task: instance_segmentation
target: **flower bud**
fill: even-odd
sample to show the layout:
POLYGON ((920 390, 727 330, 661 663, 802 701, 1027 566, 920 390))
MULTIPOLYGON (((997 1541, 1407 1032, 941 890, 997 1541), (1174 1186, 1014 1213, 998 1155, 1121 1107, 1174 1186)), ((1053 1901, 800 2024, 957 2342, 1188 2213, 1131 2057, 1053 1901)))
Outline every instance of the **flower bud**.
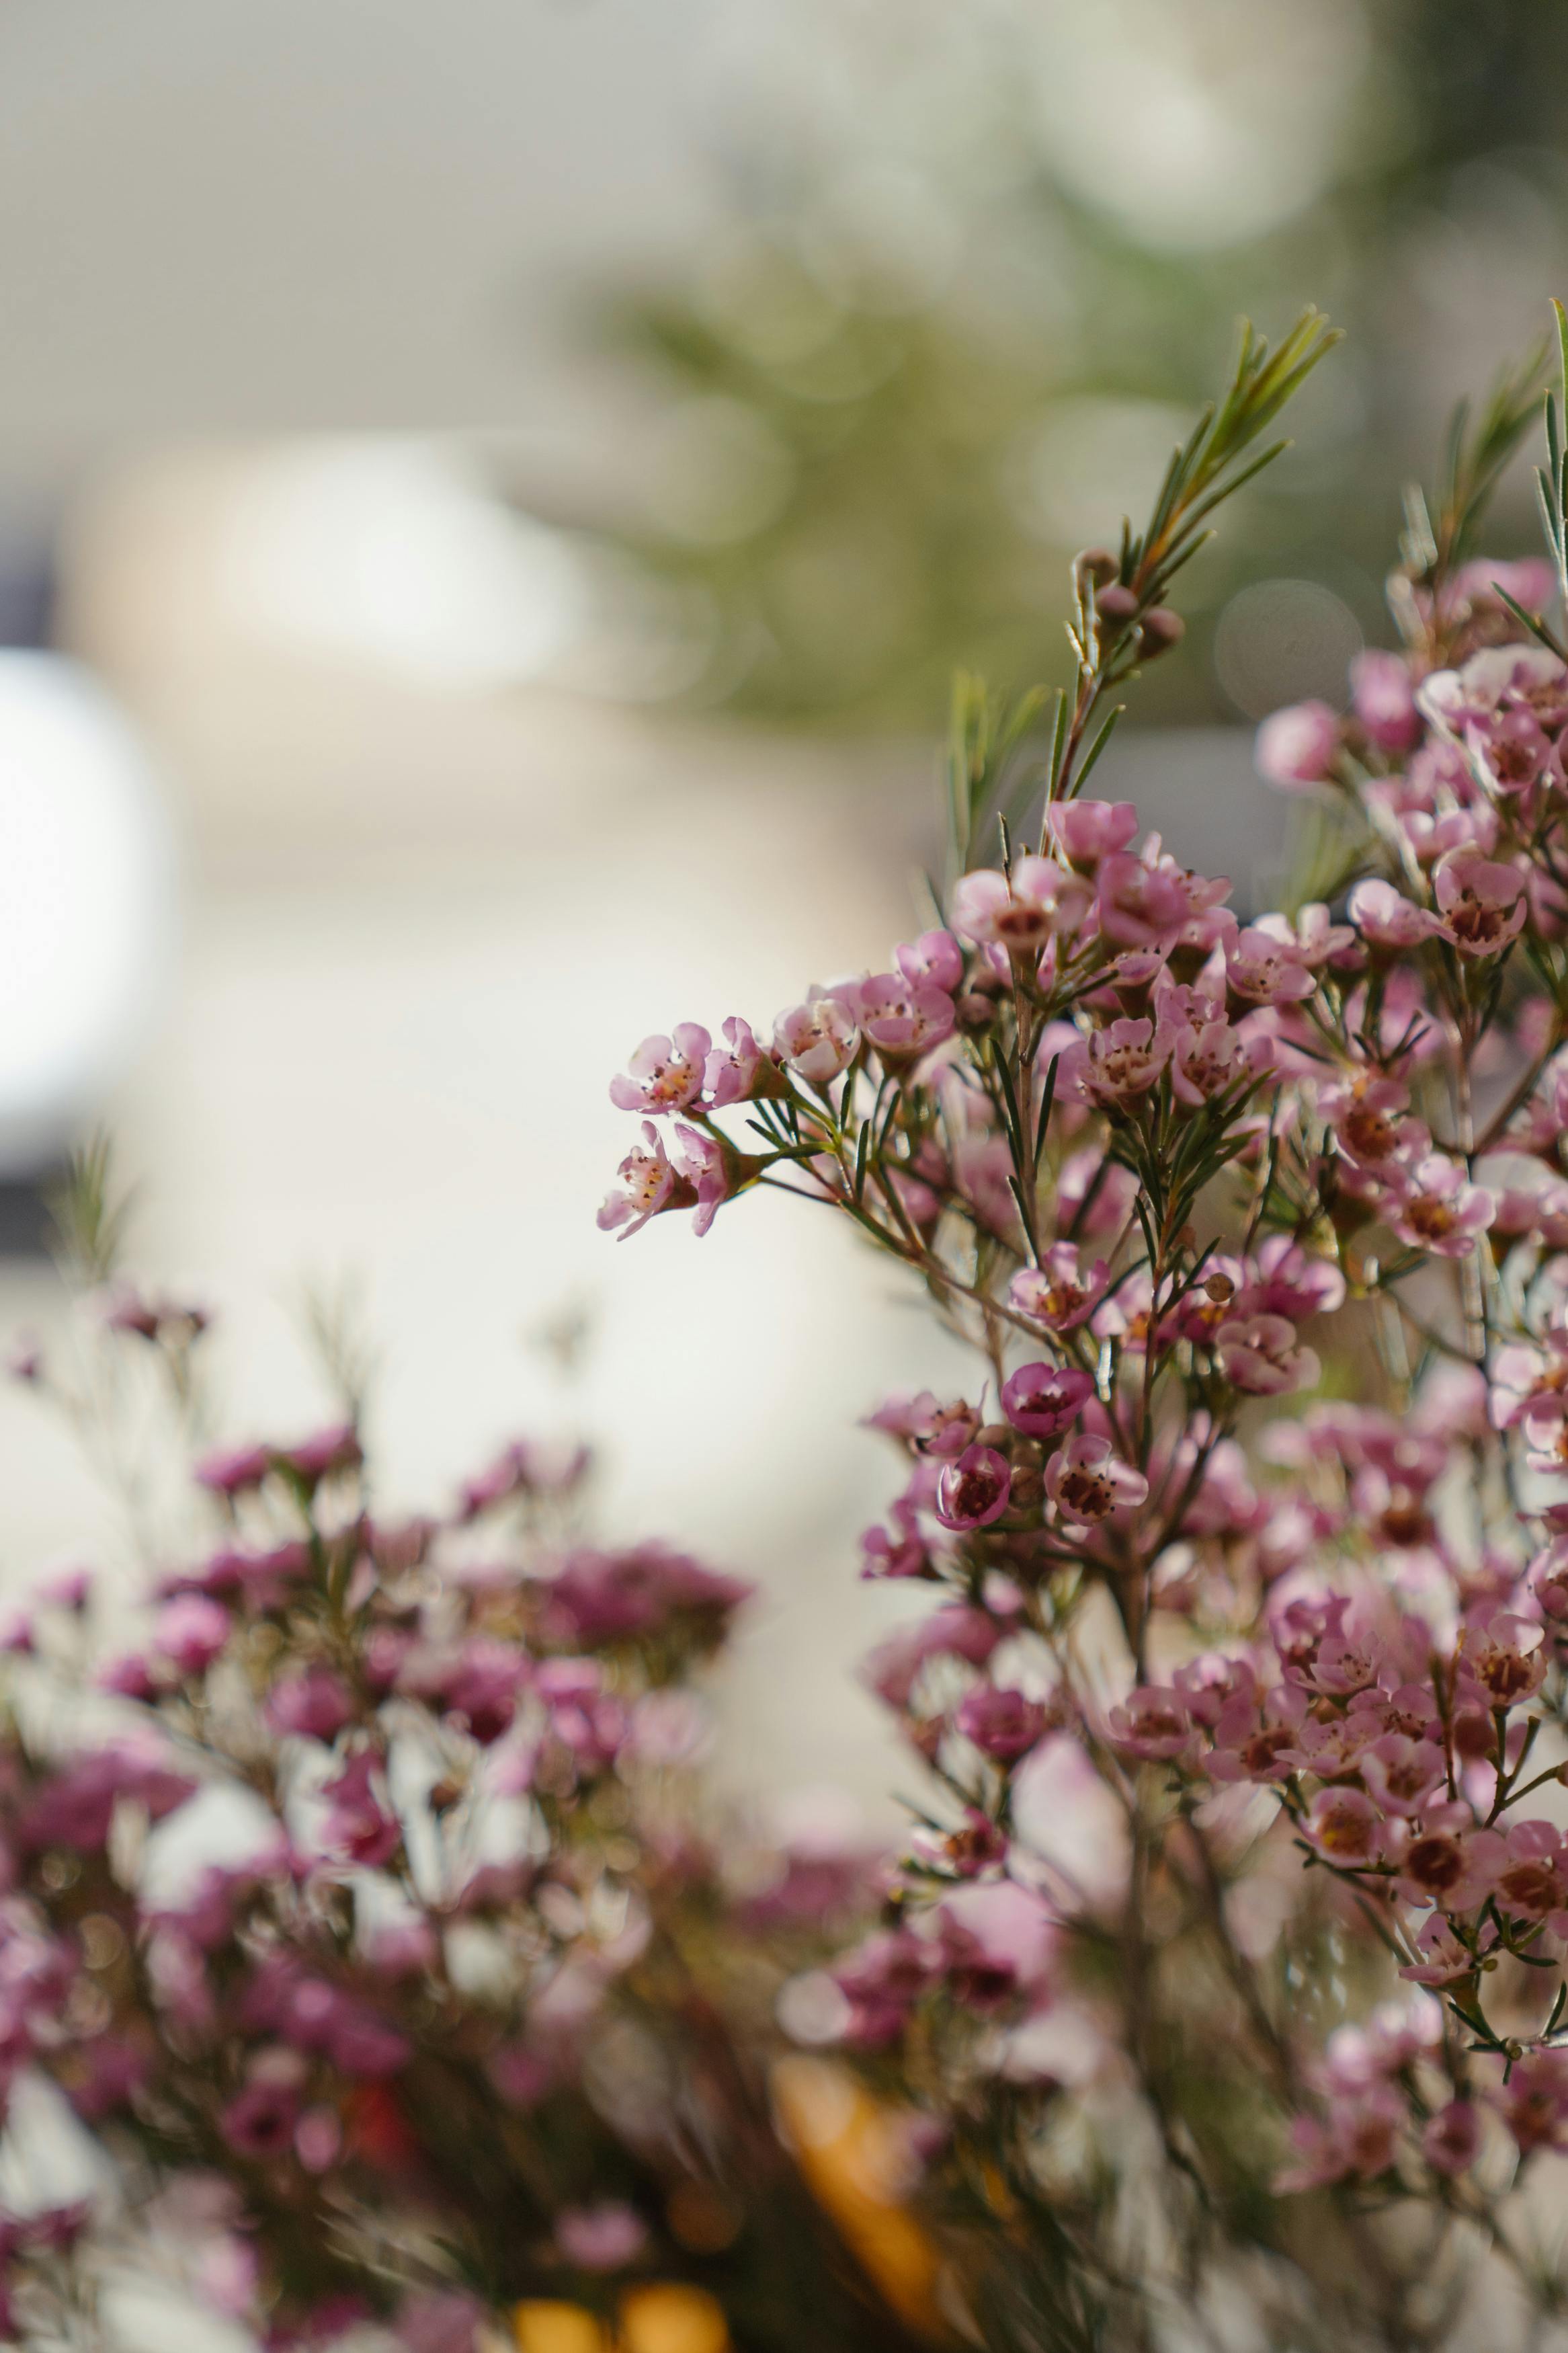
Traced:
POLYGON ((1098 592, 1096 598, 1096 610, 1101 619, 1117 626, 1126 623, 1137 612, 1139 600, 1135 591, 1119 582, 1113 582, 1098 592))
POLYGON ((1184 636, 1185 625, 1182 617, 1170 608, 1155 606, 1143 616, 1139 640, 1139 653, 1145 659, 1151 659, 1175 645, 1184 636))
POLYGON ((1117 557, 1110 549, 1095 546, 1081 550, 1074 560, 1075 572, 1080 581, 1090 580, 1099 588, 1116 579, 1119 568, 1117 557))

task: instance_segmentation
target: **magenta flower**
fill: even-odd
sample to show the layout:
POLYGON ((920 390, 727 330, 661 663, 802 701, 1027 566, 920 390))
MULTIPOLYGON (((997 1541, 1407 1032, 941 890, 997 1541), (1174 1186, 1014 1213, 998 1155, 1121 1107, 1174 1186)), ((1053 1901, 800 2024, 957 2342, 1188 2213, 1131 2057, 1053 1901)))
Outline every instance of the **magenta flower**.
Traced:
POLYGON ((1299 1343, 1294 1325, 1282 1316, 1264 1313, 1222 1322, 1215 1334, 1214 1345, 1222 1372, 1235 1388, 1246 1395, 1282 1395, 1316 1385, 1321 1370, 1314 1351, 1299 1343))
POLYGON ((1003 1409, 1013 1426, 1031 1437, 1048 1438, 1058 1435, 1078 1419, 1088 1400, 1095 1394, 1095 1382, 1090 1373, 1076 1367, 1056 1367, 1040 1361, 1019 1368, 1005 1382, 1001 1395, 1003 1409))
POLYGON ((1012 1762, 1035 1746, 1046 1727, 1047 1710, 1016 1690, 981 1683, 973 1686, 960 1704, 954 1718, 956 1728, 985 1755, 1003 1762, 1012 1762))
POLYGON ((216 1601, 197 1594, 188 1594, 168 1601, 157 1615, 153 1630, 152 1647, 182 1678, 200 1673, 222 1653, 233 1631, 230 1615, 216 1601))
POLYGON ((697 1099, 703 1086, 706 1062, 712 1043, 709 1031, 695 1023, 679 1024, 672 1038, 658 1034, 645 1039, 630 1059, 627 1074, 616 1076, 610 1082, 609 1094, 616 1108, 657 1115, 687 1107, 697 1099))
POLYGON ((994 1448, 972 1443, 957 1459, 944 1466, 937 1487, 936 1514, 945 1526, 957 1531, 967 1531, 986 1525, 999 1519, 1008 1505, 1011 1473, 1006 1459, 994 1448))
POLYGON ((402 1845, 402 1828, 384 1797, 384 1781, 378 1759, 368 1750, 359 1750, 345 1762, 338 1774, 323 1785, 321 1793, 327 1808, 321 1829, 322 1849, 365 1867, 386 1863, 402 1845))
POLYGON ((1065 1525, 1083 1532, 1146 1501, 1149 1490, 1147 1478, 1115 1455, 1109 1440, 1080 1432, 1048 1460, 1045 1476, 1046 1488, 1065 1525))
POLYGON ((1389 1208, 1388 1219, 1394 1232, 1409 1246, 1443 1258, 1468 1256, 1479 1236, 1491 1226, 1497 1207, 1491 1192, 1469 1183, 1463 1164, 1439 1153, 1430 1153, 1417 1162, 1410 1173, 1408 1191, 1389 1208))
POLYGON ((268 1695, 264 1710, 268 1722, 275 1731, 330 1743, 353 1716, 353 1702, 342 1678, 327 1667, 316 1666, 279 1677, 268 1695))
POLYGON ((618 1239, 624 1240, 639 1231, 655 1214, 670 1205, 678 1176, 652 1122, 643 1122, 643 1144, 630 1151, 618 1166, 618 1185, 611 1189, 596 1216, 601 1230, 619 1230, 618 1239))
POLYGON ((198 1484, 230 1498, 259 1486, 272 1469, 272 1453, 267 1447, 253 1445, 226 1449, 208 1454, 196 1466, 194 1475, 198 1484))
POLYGON ((218 2122, 226 2144, 242 2157, 263 2161, 281 2157, 290 2149, 300 2110, 300 2084, 302 2072, 292 2052, 280 2051, 264 2054, 249 2084, 224 2107, 218 2122))
POLYGON ((852 1060, 859 1039, 853 1007, 844 998, 824 994, 781 1012, 774 1025, 773 1050, 800 1077, 817 1086, 825 1086, 840 1074, 852 1060))
POLYGON ((1465 955, 1480 958, 1499 953, 1523 927, 1527 912, 1524 878, 1515 867, 1487 860, 1472 849, 1451 849, 1438 863, 1434 873, 1434 887, 1443 923, 1443 934, 1465 955))

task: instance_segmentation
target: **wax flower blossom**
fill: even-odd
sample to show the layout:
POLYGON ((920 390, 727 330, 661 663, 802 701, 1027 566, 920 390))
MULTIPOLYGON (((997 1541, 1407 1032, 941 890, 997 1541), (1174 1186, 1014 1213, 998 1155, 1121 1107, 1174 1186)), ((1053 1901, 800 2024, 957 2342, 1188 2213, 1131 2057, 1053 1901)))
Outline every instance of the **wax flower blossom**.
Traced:
MULTIPOLYGON (((375 1503, 353 1419, 287 1441, 224 1448, 160 1536, 158 1585, 140 1609, 77 1565, 39 1578, 0 1667, 0 2098, 11 2167, 0 2218, 0 2336, 27 2348, 100 2341, 87 2315, 178 2293, 188 2332, 281 2348, 386 2347, 389 2353, 479 2353, 547 2309, 592 2327, 591 2311, 662 2296, 718 2345, 725 2298, 766 2304, 763 2353, 784 2353, 824 2327, 832 2345, 915 2346, 758 2117, 749 2029, 721 2014, 721 1980, 736 1968, 773 1977, 833 1953, 820 1908, 795 1915, 775 1957, 697 1821, 694 1777, 710 1738, 707 1672, 752 1588, 667 1545, 592 1546, 582 1534, 587 1455, 517 1440, 436 1509, 409 1519, 375 1503), (634 2045, 674 2105, 654 2113, 634 2045), (31 2151, 32 2119, 52 2102, 47 2148, 31 2151)), ((126 1387, 128 1351, 164 1386, 175 1428, 204 1385, 199 1332, 166 1315, 151 1334, 87 1301, 79 1361, 39 1361, 28 1393, 79 1422, 126 1387)), ((822 1842, 817 1874, 841 1887, 834 1927, 870 1916, 876 1858, 822 1842)), ((103 1162, 89 1154, 73 1174, 66 1230, 89 1232, 108 1195, 103 1162)), ((1005 1757, 1034 1741, 1032 1713, 1008 1736, 1000 1709, 985 1737, 1005 1757)), ((637 1084, 671 1085, 664 1048, 633 1059, 637 1084)), ((691 1028, 678 1033, 689 1086, 702 1049, 691 1028)))
POLYGON ((805 2042, 864 2063, 868 2095, 909 2099, 934 2149, 918 2210, 946 2252, 962 2331, 995 2353, 1164 2342, 1169 2333, 1314 2346, 1463 2345, 1463 2311, 1511 2350, 1562 2309, 1568 2275, 1537 2241, 1552 2154, 1568 2149, 1568 757, 1566 384, 1555 393, 1542 490, 1551 560, 1501 564, 1473 553, 1490 485, 1538 413, 1534 371, 1505 376, 1484 415, 1458 426, 1439 499, 1412 499, 1390 591, 1390 641, 1357 655, 1342 696, 1275 713, 1256 741, 1262 780, 1317 802, 1310 870, 1280 910, 1250 907, 1089 785, 1124 687, 1176 642, 1166 596, 1206 516, 1321 347, 1314 321, 1271 355, 1247 332, 1229 391, 1173 459, 1149 525, 1075 560, 1068 681, 1014 707, 963 684, 955 698, 950 858, 934 949, 897 947, 802 1082, 781 1036, 781 1092, 763 1106, 760 1183, 808 1167, 823 1200, 902 1269, 974 1360, 974 1375, 872 1417, 902 1458, 902 1484, 866 1542, 867 1571, 931 1602, 875 1652, 867 1678, 929 1778, 877 1926, 832 1967, 805 1970, 781 2013, 805 2042))

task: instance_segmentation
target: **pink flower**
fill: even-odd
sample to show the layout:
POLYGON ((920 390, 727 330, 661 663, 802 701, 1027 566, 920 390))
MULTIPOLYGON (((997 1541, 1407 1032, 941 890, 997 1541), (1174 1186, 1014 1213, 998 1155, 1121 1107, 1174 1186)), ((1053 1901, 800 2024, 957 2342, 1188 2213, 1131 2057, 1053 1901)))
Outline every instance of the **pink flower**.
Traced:
POLYGON ((1008 1290, 1008 1302, 1016 1311, 1058 1335, 1071 1331, 1089 1318, 1109 1285, 1109 1270, 1105 1260, 1097 1260, 1086 1275, 1082 1271, 1079 1250, 1071 1241, 1060 1241, 1047 1248, 1037 1267, 1023 1269, 1013 1276, 1008 1290))
POLYGON ((1080 1433, 1050 1458, 1046 1470, 1046 1489, 1067 1526, 1082 1530, 1101 1524, 1116 1513, 1131 1509, 1148 1499, 1148 1479, 1116 1456, 1108 1439, 1080 1433))
POLYGON ((1282 1316, 1262 1314, 1222 1322, 1215 1336, 1215 1348, 1223 1373, 1234 1388, 1247 1395, 1282 1395, 1316 1385, 1321 1369, 1314 1351, 1299 1343, 1294 1326, 1282 1316))
POLYGON ((1345 1278, 1331 1260, 1312 1255, 1284 1234, 1265 1237, 1249 1261, 1247 1278, 1236 1293, 1235 1311, 1243 1315, 1259 1313, 1286 1316, 1298 1323, 1317 1313, 1333 1313, 1342 1305, 1345 1295, 1345 1278))
POLYGON ((402 1844, 401 1825, 382 1799, 383 1781, 377 1759, 369 1750, 361 1750, 349 1758, 336 1776, 322 1786, 321 1795, 328 1807, 321 1831, 323 1848, 362 1865, 373 1867, 388 1862, 402 1844))
POLYGON ((715 1109, 752 1099, 766 1060, 749 1024, 739 1017, 728 1017, 722 1026, 725 1046, 714 1048, 708 1055, 704 1065, 703 1084, 715 1109))
POLYGON ((625 1240, 641 1229, 652 1217, 670 1204, 678 1178, 653 1123, 643 1122, 643 1145, 633 1148, 618 1165, 618 1185, 611 1189, 598 1213, 596 1221, 601 1230, 620 1229, 618 1239, 625 1240))
POLYGON ((1091 871, 1104 858, 1126 850, 1139 829, 1138 813, 1132 802, 1075 801, 1047 803, 1044 818, 1045 829, 1063 859, 1074 868, 1091 871))
POLYGON ((1497 1930, 1490 1926, 1476 1952, 1462 1943, 1441 1911, 1430 1915, 1415 1937, 1415 1947, 1422 1959, 1400 1968, 1400 1977, 1432 1989, 1445 1989, 1473 1976, 1489 1945, 1497 1940, 1497 1930))
POLYGON ((864 1682, 889 1707, 900 1711, 909 1706, 925 1662, 935 1657, 953 1656, 978 1667, 984 1664, 1004 1637, 1004 1627, 986 1611, 962 1604, 947 1604, 929 1617, 901 1627, 876 1648, 863 1664, 864 1682))
POLYGON ((708 1233, 718 1208, 730 1198, 732 1187, 731 1155, 719 1138, 678 1123, 675 1129, 677 1160, 679 1175, 695 1192, 696 1204, 692 1225, 693 1235, 700 1238, 708 1233))
POLYGON ((952 923, 958 933, 980 944, 996 944, 1020 962, 1032 965, 1059 926, 1076 930, 1089 899, 1085 887, 1052 860, 1029 854, 1015 860, 1009 874, 984 869, 961 877, 952 893, 952 923))
POLYGON ((1077 1367, 1057 1368, 1040 1361, 1019 1368, 1005 1382, 1001 1395, 1003 1409, 1013 1427, 1034 1438, 1054 1437, 1078 1419, 1089 1398, 1096 1393, 1093 1376, 1077 1367))
POLYGON ((912 985, 930 984, 952 996, 963 983, 964 965, 963 953, 952 934, 943 928, 924 932, 916 942, 899 946, 894 953, 894 964, 907 984, 912 985))
POLYGON ((982 2010, 996 2007, 1019 1993, 1043 1988, 1058 1949, 1060 1933, 1041 1896, 1005 1879, 966 1885, 943 1897, 934 1913, 950 1989, 960 2002, 982 2010))
POLYGON ((1322 1115, 1331 1124, 1336 1148, 1354 1165, 1382 1176, 1396 1162, 1421 1157, 1430 1147, 1430 1134, 1423 1124, 1406 1116, 1410 1100, 1409 1089, 1399 1082, 1363 1072, 1318 1087, 1318 1104, 1322 1115))
POLYGON ((1316 984, 1300 946, 1295 942, 1283 940, 1258 924, 1243 929, 1226 950, 1226 965, 1227 985, 1235 995, 1257 1005, 1277 1005, 1299 1002, 1313 995, 1316 984))
POLYGON ((832 995, 818 995, 781 1013, 774 1025, 774 1050, 799 1076, 814 1085, 824 1086, 838 1076, 852 1060, 859 1039, 854 1013, 849 1004, 832 995))
POLYGON ((1491 1225, 1495 1213, 1495 1198, 1489 1192, 1468 1182, 1463 1164, 1438 1153, 1429 1153, 1411 1169, 1409 1192, 1389 1208, 1389 1222, 1394 1233, 1413 1248, 1447 1259, 1469 1255, 1479 1236, 1491 1225))
POLYGON ((1326 2120, 1300 2116, 1291 2125, 1290 2138, 1300 2162, 1279 2174, 1272 2186, 1281 2195, 1331 2185, 1347 2179, 1373 2179, 1394 2163, 1403 2116, 1401 2102, 1389 2086, 1376 2083, 1355 2095, 1333 2099, 1326 2120))
POLYGON ((1104 938, 1123 948, 1148 949, 1167 945, 1178 934, 1193 910, 1190 894, 1179 871, 1164 861, 1148 862, 1147 852, 1142 857, 1120 851, 1106 858, 1099 870, 1096 901, 1100 931, 1104 938))
POLYGON ((1041 1736, 1047 1719, 1045 1708, 1015 1689, 1000 1688, 981 1682, 965 1695, 953 1718, 958 1730, 986 1756, 1009 1763, 1031 1749, 1041 1736))
POLYGON ((197 1464, 194 1475, 198 1485, 230 1498, 260 1485, 272 1469, 271 1451, 261 1445, 224 1449, 207 1455, 197 1464))
POLYGON ((627 1074, 612 1079, 609 1091, 612 1102, 622 1110, 658 1114, 686 1107, 696 1100, 703 1086, 706 1062, 712 1043, 709 1031, 695 1023, 679 1024, 672 1038, 659 1034, 646 1039, 631 1057, 627 1074))
POLYGON ((1350 895, 1347 913, 1371 948, 1395 952, 1415 946, 1440 931, 1439 918, 1404 897, 1391 882, 1371 878, 1358 883, 1350 895))
POLYGON ((1058 1085, 1063 1092, 1097 1105, 1119 1104, 1154 1087, 1170 1057, 1176 1040, 1173 1031, 1146 1018, 1117 1020, 1063 1051, 1058 1072, 1058 1085))
POLYGON ((153 1624, 152 1646, 182 1678, 201 1672, 221 1654, 234 1630, 229 1615, 217 1602, 193 1593, 171 1600, 161 1609, 153 1624))
MULTIPOLYGON (((1545 613, 1556 598, 1557 582, 1554 565, 1545 557, 1526 557, 1515 559, 1473 558, 1458 569, 1450 585, 1454 602, 1498 606, 1501 589, 1525 610, 1536 617, 1545 613)), ((1554 671, 1544 675, 1562 675, 1561 665, 1554 665, 1554 671)), ((1531 647, 1510 651, 1535 651, 1531 647)))
POLYGON ((1279 789, 1295 792, 1328 778, 1339 748, 1340 721, 1332 707, 1316 699, 1273 712, 1258 729, 1254 758, 1260 776, 1279 789))
POLYGON ((1131 1170, 1108 1159, 1096 1148, 1091 1147, 1073 1154, 1063 1163, 1058 1179, 1057 1210, 1058 1230, 1064 1237, 1094 1240, 1119 1235, 1129 1221, 1139 1190, 1137 1179, 1131 1170))
POLYGON ((1527 911, 1523 876, 1511 865, 1489 861, 1472 849, 1453 849, 1440 860, 1433 876, 1437 905, 1444 919, 1443 934, 1464 955, 1479 958, 1499 953, 1523 927, 1527 911))
POLYGON ((621 2270, 635 2262, 648 2242, 646 2226, 631 2207, 618 2201, 605 2201, 594 2205, 563 2210, 556 2216, 554 2233, 556 2244, 565 2261, 582 2270, 604 2272, 621 2270))
POLYGON ((1544 1923, 1557 1937, 1568 1934, 1568 1847, 1557 1827, 1542 1820, 1515 1823, 1506 1833, 1507 1853, 1493 1873, 1491 1891, 1500 1913, 1525 1921, 1544 1923))
POLYGON ((933 982, 911 982, 897 975, 879 975, 858 984, 853 1000, 863 1035, 885 1062, 914 1060, 950 1036, 955 1020, 952 997, 933 982))
POLYGON ((1173 1092, 1177 1100, 1194 1109, 1233 1088, 1246 1087, 1273 1066, 1274 1041, 1265 1034, 1245 1035, 1224 1019, 1180 1029, 1175 1034, 1170 1064, 1173 1092))
POLYGON ((1467 1673, 1481 1685, 1489 1707, 1510 1708, 1532 1696, 1543 1682, 1549 1660, 1542 1646, 1542 1628, 1534 1621, 1500 1609, 1464 1629, 1459 1653, 1467 1673))
POLYGON ((936 1512, 943 1525, 964 1532, 996 1521, 1007 1508, 1012 1472, 1005 1457, 994 1448, 973 1444, 943 1468, 938 1485, 936 1512))
POLYGON ((1493 2093, 1492 2100, 1521 2151, 1527 2155, 1540 2148, 1568 2149, 1568 2051, 1547 2049, 1530 2052, 1513 2066, 1507 2083, 1493 2093))
POLYGON ((1422 730, 1407 661, 1400 654, 1380 649, 1368 649, 1353 659, 1350 667, 1352 709, 1370 740, 1382 751, 1397 754, 1410 749, 1419 741, 1422 730))
POLYGON ((1394 1888, 1405 1902, 1419 1907, 1431 1906, 1451 1915, 1472 1910, 1489 1892, 1497 1868, 1508 1856, 1504 1839, 1495 1831, 1468 1830, 1461 1821, 1454 1826, 1430 1819, 1427 1823, 1395 1856, 1398 1868, 1394 1888))
POLYGON ((274 1731, 330 1743, 353 1716, 353 1704, 346 1685, 334 1672, 323 1666, 314 1666, 279 1677, 268 1694, 263 1712, 274 1731))
POLYGON ((1434 1742, 1391 1731, 1373 1741, 1359 1756, 1360 1770, 1370 1793, 1385 1813, 1401 1816, 1416 1815, 1446 1777, 1443 1750, 1434 1742))
POLYGON ((218 2121, 226 2144, 241 2157, 267 2161, 286 2155, 291 2147, 300 2108, 300 2085, 301 2072, 291 2052, 266 2053, 248 2084, 225 2106, 218 2121))
POLYGON ((1123 1703, 1110 1709, 1108 1721, 1112 1745, 1142 1760, 1178 1760, 1190 1764, 1197 1755, 1197 1736, 1184 1694, 1170 1687, 1151 1685, 1135 1688, 1123 1703))
POLYGON ((1342 1868, 1355 1868, 1376 1862, 1383 1849, 1384 1827, 1377 1808, 1364 1791, 1347 1786, 1332 1786, 1318 1790, 1302 1831, 1308 1841, 1323 1859, 1342 1868))
POLYGON ((923 1454, 943 1457, 958 1455, 972 1442, 980 1425, 980 1414, 963 1398, 941 1404, 931 1390, 911 1395, 902 1394, 890 1397, 866 1420, 866 1426, 885 1431, 916 1448, 923 1454))

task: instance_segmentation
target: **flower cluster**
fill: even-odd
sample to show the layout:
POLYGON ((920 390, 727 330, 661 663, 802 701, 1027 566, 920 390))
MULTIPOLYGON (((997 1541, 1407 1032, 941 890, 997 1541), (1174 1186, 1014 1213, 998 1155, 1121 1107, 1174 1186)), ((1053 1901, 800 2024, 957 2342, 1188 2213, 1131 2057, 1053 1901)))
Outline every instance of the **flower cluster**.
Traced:
MULTIPOLYGON (((866 1908, 868 1869, 824 1847, 792 1900, 787 1846, 771 1894, 731 1890, 697 1822, 694 1774, 709 1738, 703 1675, 751 1588, 659 1543, 605 1549, 583 1534, 584 1452, 513 1443, 430 1516, 390 1517, 373 1505, 360 1430, 351 1419, 296 1440, 207 1451, 195 1465, 199 1510, 159 1545, 170 1561, 133 1619, 104 1582, 77 1569, 47 1577, 7 1623, 0 1706, 0 2106, 24 2144, 43 2088, 91 2132, 104 2160, 62 2200, 47 2162, 35 2198, 0 2214, 0 2337, 64 2343, 129 2271, 272 2346, 467 2353, 515 2312, 526 2344, 533 2311, 616 2316, 626 2348, 726 2344, 722 2303, 756 2273, 806 2281, 847 2345, 861 2326, 903 2341, 757 2117, 752 2059, 720 2017, 710 1960, 717 1945, 765 1969, 764 1931, 802 1955, 866 1908)), ((96 1349, 141 1351, 187 1398, 196 1319, 121 1288, 90 1321, 96 1349)), ((27 1352, 28 1383, 85 1414, 85 1387, 27 1352)), ((803 2311, 784 2295, 758 2343, 797 2343, 803 2311)))
MULTIPOLYGON (((870 1418, 902 1452, 905 1483, 863 1541, 864 1575, 936 1587, 935 1604, 874 1654, 868 1677, 931 1772, 932 1795, 876 1931, 790 1989, 790 2028, 924 2084, 949 2192, 1005 2177, 1007 2264, 1033 2226, 1039 2263, 1141 2342, 1163 2292, 1153 2270, 1131 2279, 1098 2182, 1133 2175, 1190 2249, 1187 2295, 1215 2294, 1238 2179, 1279 2216, 1262 2233, 1349 2330, 1416 2309, 1424 2287, 1373 2213, 1424 2200, 1452 2263, 1478 2239, 1551 2300, 1509 2217, 1541 2152, 1568 2150, 1568 650, 1552 626, 1556 567, 1459 559, 1504 444, 1531 414, 1523 381, 1458 447, 1447 504, 1408 539, 1390 592, 1402 645, 1356 660, 1344 715, 1319 702, 1278 714, 1259 731, 1258 765, 1272 785, 1318 799, 1314 881, 1279 912, 1246 916, 1225 879, 1190 872, 1128 804, 1083 797, 1100 700, 1163 576, 1173 487, 1146 534, 1077 565, 1077 688, 1058 696, 1044 797, 1026 849, 994 716, 963 706, 952 766, 965 810, 1001 809, 999 863, 960 865, 931 930, 893 950, 889 970, 816 988, 760 1041, 742 1019, 647 1043, 612 1092, 628 1109, 681 1113, 687 1158, 652 1208, 776 1185, 833 1207, 914 1273, 980 1362, 965 1396, 899 1395, 870 1418), (1303 2193, 1331 2193, 1359 2238, 1363 2298, 1287 2220, 1303 2193), (740 1104, 752 1139, 743 1151, 721 1115, 740 1104)), ((958 2259, 984 2309, 1001 2293, 973 2237, 958 2259)), ((997 2322, 997 2345, 1059 2341, 997 2322)), ((1546 511, 1566 488, 1555 440, 1546 511)))

